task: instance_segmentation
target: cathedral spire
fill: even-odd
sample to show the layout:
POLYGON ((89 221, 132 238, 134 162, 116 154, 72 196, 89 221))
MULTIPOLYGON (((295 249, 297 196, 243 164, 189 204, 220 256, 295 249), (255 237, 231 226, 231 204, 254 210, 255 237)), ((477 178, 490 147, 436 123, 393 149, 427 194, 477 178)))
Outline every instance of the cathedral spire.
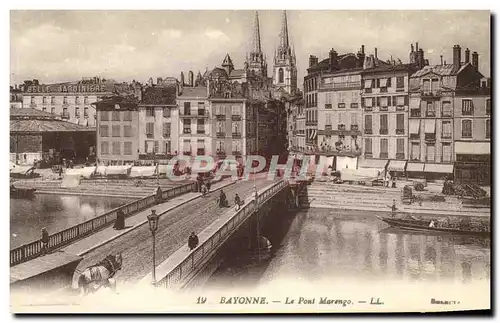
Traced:
POLYGON ((280 35, 280 47, 284 49, 285 49, 289 48, 289 39, 288 34, 287 19, 286 10, 284 10, 283 13, 282 23, 280 35))
POLYGON ((254 27, 253 33, 252 52, 255 53, 260 53, 261 51, 260 33, 259 20, 258 13, 257 11, 255 12, 254 27))

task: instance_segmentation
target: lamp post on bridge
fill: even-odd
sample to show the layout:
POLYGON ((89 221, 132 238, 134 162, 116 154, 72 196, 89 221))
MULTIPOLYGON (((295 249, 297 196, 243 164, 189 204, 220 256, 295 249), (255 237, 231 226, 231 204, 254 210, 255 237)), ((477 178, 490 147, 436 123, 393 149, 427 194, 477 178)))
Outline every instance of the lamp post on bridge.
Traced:
POLYGON ((152 234, 153 242, 153 250, 152 248, 153 254, 153 264, 152 279, 152 283, 154 287, 156 283, 156 269, 155 248, 155 232, 156 232, 158 228, 159 216, 157 215, 155 210, 151 210, 151 214, 147 216, 147 218, 149 225, 150 230, 152 234))

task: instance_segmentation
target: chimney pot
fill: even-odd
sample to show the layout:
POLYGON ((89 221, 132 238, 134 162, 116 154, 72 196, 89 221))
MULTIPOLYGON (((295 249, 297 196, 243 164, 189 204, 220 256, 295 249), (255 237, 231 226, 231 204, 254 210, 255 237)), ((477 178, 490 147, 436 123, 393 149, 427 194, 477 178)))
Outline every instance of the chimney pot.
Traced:
POLYGON ((466 48, 465 53, 465 62, 466 64, 470 62, 470 52, 469 48, 466 48))
POLYGON ((417 41, 416 43, 416 51, 418 51, 419 50, 418 43, 417 41))
POLYGON ((378 50, 375 46, 375 58, 378 58, 378 50))
POLYGON ((364 54, 365 52, 365 45, 361 45, 361 53, 364 54))
POLYGON ((440 60, 442 66, 443 64, 443 55, 440 55, 440 60))
POLYGON ((475 50, 472 54, 472 64, 474 67, 476 71, 478 71, 479 61, 478 53, 475 50))

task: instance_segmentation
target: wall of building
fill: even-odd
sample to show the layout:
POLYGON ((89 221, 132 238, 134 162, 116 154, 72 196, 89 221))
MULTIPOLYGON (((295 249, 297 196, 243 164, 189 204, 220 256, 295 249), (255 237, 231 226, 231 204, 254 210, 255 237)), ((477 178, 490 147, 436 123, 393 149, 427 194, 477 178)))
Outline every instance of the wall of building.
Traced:
MULTIPOLYGON (((463 95, 454 97, 454 136, 455 140, 472 141, 488 141, 491 139, 487 137, 486 130, 486 124, 491 121, 491 99, 490 95, 470 95, 468 96, 463 95), (464 137, 462 131, 462 120, 472 120, 472 137, 464 137), (465 100, 472 100, 473 110, 471 115, 464 112, 462 108, 465 100), (490 100, 490 112, 487 114, 487 100, 490 100)), ((490 138, 491 136, 491 129, 490 131, 490 138)))
POLYGON ((142 154, 152 153, 156 146, 156 154, 168 155, 173 154, 179 149, 179 125, 178 110, 176 107, 164 106, 143 106, 139 106, 138 119, 138 133, 139 153, 142 154), (148 124, 153 123, 153 132, 148 134, 148 124), (170 124, 170 133, 167 132, 166 124, 170 124), (148 148, 149 151, 146 150, 146 141, 148 148))
POLYGON ((178 145, 178 152, 182 155, 187 155, 188 151, 193 156, 197 155, 198 148, 204 148, 204 155, 211 155, 213 151, 212 148, 213 142, 212 137, 213 129, 211 123, 210 102, 205 98, 200 98, 178 97, 177 101, 178 109, 178 132, 179 136, 178 145), (189 104, 189 111, 185 110, 186 104, 189 104), (204 113, 199 113, 204 109, 204 113))
POLYGON ((215 99, 210 101, 211 108, 211 112, 214 117, 212 120, 213 131, 212 142, 212 150, 216 156, 228 156, 233 155, 238 156, 244 156, 249 153, 248 149, 253 145, 251 141, 247 141, 248 129, 255 125, 253 119, 248 120, 247 106, 244 100, 231 100, 215 99))

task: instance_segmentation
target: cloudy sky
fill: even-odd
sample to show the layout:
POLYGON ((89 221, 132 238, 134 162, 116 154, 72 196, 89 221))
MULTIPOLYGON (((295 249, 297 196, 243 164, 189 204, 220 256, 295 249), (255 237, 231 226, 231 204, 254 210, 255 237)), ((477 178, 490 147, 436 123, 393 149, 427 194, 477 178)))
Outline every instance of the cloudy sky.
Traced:
MULTIPOLYGON (((121 81, 137 80, 145 81, 150 77, 179 76, 181 71, 200 71, 220 65, 226 53, 230 54, 237 68, 241 68, 251 43, 254 15, 252 11, 11 11, 11 84, 35 78, 44 83, 78 80, 82 77, 100 76, 121 81)), ((379 58, 388 59, 392 57, 407 61, 411 43, 418 41, 430 63, 439 64, 441 54, 447 62, 452 62, 452 48, 455 43, 479 53, 480 71, 490 77, 490 15, 486 11, 288 11, 289 34, 297 56, 299 85, 304 75, 310 53, 325 59, 331 47, 340 53, 357 51, 361 44, 365 44, 366 52, 371 53, 377 46, 379 58)), ((268 65, 271 69, 274 49, 278 42, 282 15, 280 11, 259 11, 262 48, 267 56, 268 65)))

